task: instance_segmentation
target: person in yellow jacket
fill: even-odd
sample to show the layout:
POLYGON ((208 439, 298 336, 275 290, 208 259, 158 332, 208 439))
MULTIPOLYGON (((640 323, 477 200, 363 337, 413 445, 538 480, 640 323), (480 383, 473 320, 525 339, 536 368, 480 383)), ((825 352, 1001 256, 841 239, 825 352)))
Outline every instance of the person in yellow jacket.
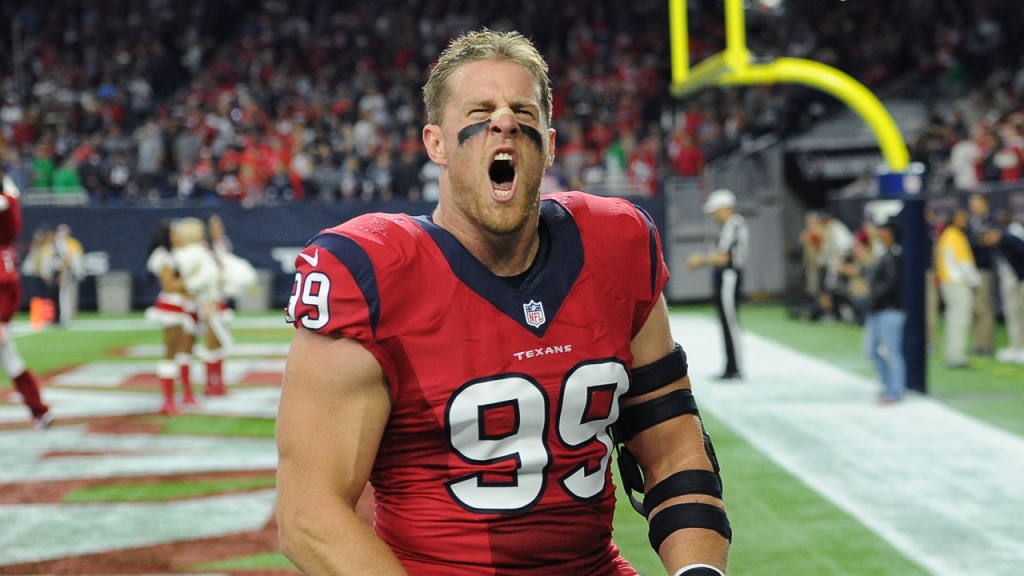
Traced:
POLYGON ((971 325, 973 298, 973 289, 981 284, 981 277, 976 265, 965 230, 969 221, 969 216, 966 210, 961 209, 956 211, 938 239, 935 249, 935 267, 945 308, 944 318, 945 324, 945 361, 947 366, 954 368, 967 366, 967 353, 968 335, 971 325))

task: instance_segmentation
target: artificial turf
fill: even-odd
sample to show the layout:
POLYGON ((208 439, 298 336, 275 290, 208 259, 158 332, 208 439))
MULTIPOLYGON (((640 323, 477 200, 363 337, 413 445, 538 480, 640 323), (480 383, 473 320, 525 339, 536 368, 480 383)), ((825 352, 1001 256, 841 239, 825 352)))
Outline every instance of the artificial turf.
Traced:
MULTIPOLYGON (((900 576, 926 574, 877 535, 765 457, 719 421, 706 415, 704 421, 716 444, 734 536, 730 557, 730 574, 750 576, 788 574, 900 576)), ((992 358, 972 358, 968 369, 952 370, 945 367, 939 352, 928 357, 928 394, 955 409, 1019 435, 1024 435, 1024 367, 996 363, 992 358)), ((861 353, 861 328, 848 324, 824 324, 791 319, 782 306, 751 305, 741 308, 740 323, 745 330, 863 376, 871 376, 871 366, 861 353)), ((92 361, 117 359, 117 351, 133 345, 160 343, 159 332, 154 329, 88 331, 52 329, 19 337, 17 343, 29 366, 42 375, 92 361)), ((250 487, 246 482, 256 482, 261 487, 273 486, 272 477, 208 482, 167 482, 155 484, 114 484, 73 491, 67 497, 71 501, 156 500, 198 496, 250 487)), ((179 434, 273 437, 273 420, 189 415, 181 418, 143 417, 161 426, 164 433, 179 434)), ((647 544, 646 521, 634 512, 620 490, 613 537, 627 559, 646 576, 664 574, 659 559, 647 544)), ((195 567, 204 570, 273 570, 291 565, 280 553, 270 552, 195 567)), ((236 330, 235 334, 240 342, 288 342, 293 331, 285 329, 236 330)), ((708 307, 688 307, 675 310, 711 314, 708 307)), ((996 345, 1005 345, 1005 330, 999 328, 996 345)))

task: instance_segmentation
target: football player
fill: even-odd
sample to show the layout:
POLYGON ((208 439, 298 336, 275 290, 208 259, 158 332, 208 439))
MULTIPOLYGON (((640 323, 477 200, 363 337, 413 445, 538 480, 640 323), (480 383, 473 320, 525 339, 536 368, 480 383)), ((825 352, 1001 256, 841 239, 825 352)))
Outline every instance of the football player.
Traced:
POLYGON ((48 428, 52 421, 52 416, 47 405, 42 401, 37 378, 27 367, 16 347, 8 324, 20 308, 21 300, 21 289, 14 244, 22 228, 22 216, 20 206, 20 192, 14 181, 5 173, 2 177, 2 194, 0 194, 0 367, 13 382, 16 390, 20 393, 25 404, 30 410, 35 428, 42 429, 48 428))
POLYGON ((485 31, 460 36, 442 54, 423 91, 429 119, 422 136, 429 156, 441 169, 439 204, 431 217, 379 214, 364 215, 316 235, 299 255, 293 293, 286 315, 297 327, 287 362, 277 424, 279 454, 277 516, 284 553, 306 574, 521 575, 636 575, 611 539, 615 499, 610 464, 615 450, 630 492, 644 492, 634 506, 650 520, 650 540, 671 575, 723 575, 731 533, 723 504, 717 466, 690 392, 685 355, 672 338, 662 291, 668 277, 657 232, 648 215, 627 201, 572 192, 540 197, 540 181, 554 159, 555 133, 551 126, 551 95, 546 63, 523 35, 485 31), (370 530, 354 510, 368 478, 374 488, 375 518, 370 530))

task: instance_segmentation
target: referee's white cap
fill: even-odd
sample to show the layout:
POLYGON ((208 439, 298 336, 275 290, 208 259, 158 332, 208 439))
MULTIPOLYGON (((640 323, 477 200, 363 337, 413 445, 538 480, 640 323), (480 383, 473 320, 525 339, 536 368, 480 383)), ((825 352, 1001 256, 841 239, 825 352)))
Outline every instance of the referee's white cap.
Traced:
POLYGON ((736 202, 736 197, 729 189, 718 189, 711 192, 703 206, 703 212, 710 214, 721 208, 731 208, 735 206, 736 202))

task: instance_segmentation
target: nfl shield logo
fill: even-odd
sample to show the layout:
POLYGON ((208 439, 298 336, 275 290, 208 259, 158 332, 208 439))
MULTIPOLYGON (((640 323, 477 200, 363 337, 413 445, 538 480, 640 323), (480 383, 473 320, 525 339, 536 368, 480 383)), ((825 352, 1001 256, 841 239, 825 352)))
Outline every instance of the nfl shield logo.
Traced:
POLYGON ((532 300, 528 303, 523 305, 527 324, 533 327, 538 327, 546 322, 542 303, 533 301, 532 300))

